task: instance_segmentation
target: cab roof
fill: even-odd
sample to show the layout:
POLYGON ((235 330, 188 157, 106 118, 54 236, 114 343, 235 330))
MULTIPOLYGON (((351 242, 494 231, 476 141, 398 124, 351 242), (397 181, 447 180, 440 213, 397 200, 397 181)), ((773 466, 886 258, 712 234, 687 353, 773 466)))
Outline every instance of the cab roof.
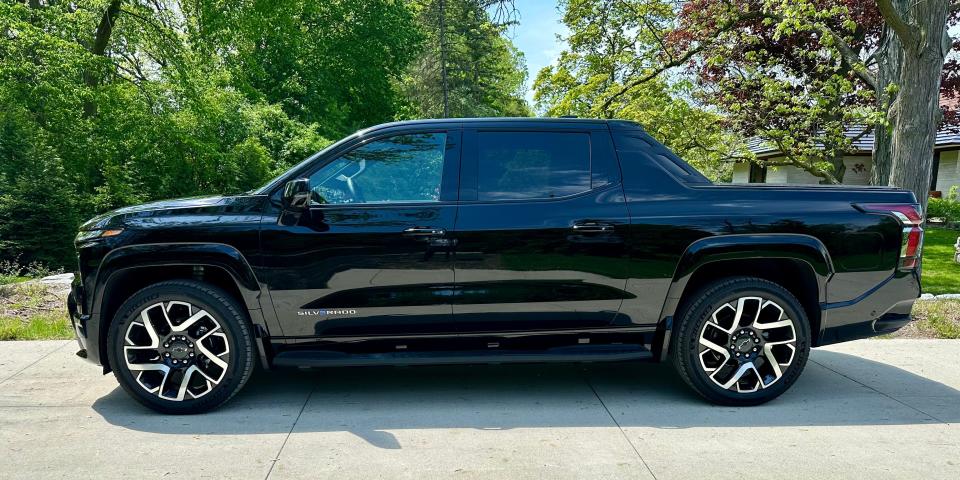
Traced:
POLYGON ((629 129, 642 128, 640 124, 629 120, 580 118, 570 117, 482 117, 480 118, 457 118, 409 120, 385 123, 373 126, 362 130, 360 134, 388 128, 422 125, 445 125, 454 124, 460 126, 478 125, 489 126, 523 126, 527 127, 561 125, 606 125, 612 128, 629 129))

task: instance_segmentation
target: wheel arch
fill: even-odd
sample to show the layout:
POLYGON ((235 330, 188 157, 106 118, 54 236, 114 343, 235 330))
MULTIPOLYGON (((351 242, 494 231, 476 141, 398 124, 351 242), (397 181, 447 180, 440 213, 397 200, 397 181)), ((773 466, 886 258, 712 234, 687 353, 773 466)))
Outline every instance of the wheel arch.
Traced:
POLYGON ((810 323, 814 344, 818 343, 823 326, 821 319, 821 304, 825 302, 827 282, 834 271, 831 258, 824 244, 818 238, 801 234, 737 234, 704 238, 695 242, 688 247, 680 259, 659 318, 653 352, 655 357, 664 360, 669 352, 674 316, 680 313, 689 296, 708 283, 724 278, 739 276, 750 276, 765 279, 781 285, 796 296, 802 305, 810 323))
POLYGON ((266 362, 265 348, 262 337, 268 336, 270 329, 262 313, 260 300, 262 289, 250 265, 237 249, 229 245, 212 243, 172 243, 136 245, 119 248, 109 253, 101 263, 96 276, 94 297, 92 303, 91 321, 97 321, 98 349, 99 358, 106 374, 111 368, 106 350, 108 330, 117 311, 124 301, 141 289, 163 281, 177 279, 190 279, 199 280, 222 289, 239 301, 252 325, 262 364, 266 362))

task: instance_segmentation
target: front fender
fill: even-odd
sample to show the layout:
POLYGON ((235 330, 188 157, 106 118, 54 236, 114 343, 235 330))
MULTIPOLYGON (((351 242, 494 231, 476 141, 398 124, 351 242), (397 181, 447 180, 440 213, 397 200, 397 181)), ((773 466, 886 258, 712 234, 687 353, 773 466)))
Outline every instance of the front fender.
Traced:
POLYGON ((252 268, 240 251, 230 245, 215 243, 166 243, 134 245, 118 248, 105 255, 97 272, 95 294, 92 306, 93 315, 99 315, 103 303, 104 291, 112 276, 122 271, 130 269, 163 266, 207 266, 221 268, 232 277, 241 293, 247 310, 261 309, 259 301, 261 290, 252 268))

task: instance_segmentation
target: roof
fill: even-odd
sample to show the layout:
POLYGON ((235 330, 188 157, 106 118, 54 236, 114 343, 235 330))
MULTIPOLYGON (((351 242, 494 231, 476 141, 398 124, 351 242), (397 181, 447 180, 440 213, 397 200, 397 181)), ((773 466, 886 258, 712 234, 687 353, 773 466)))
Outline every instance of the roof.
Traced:
MULTIPOLYGON (((875 135, 872 127, 864 134, 863 130, 868 127, 858 126, 854 126, 846 128, 845 135, 850 139, 856 138, 852 145, 853 149, 852 153, 868 154, 872 153, 875 140, 875 135)), ((935 148, 937 150, 941 150, 953 147, 960 147, 960 132, 951 128, 943 127, 937 133, 935 148)), ((747 141, 747 146, 748 150, 760 158, 767 158, 777 156, 780 152, 776 147, 765 141, 757 137, 753 137, 747 141)))
POLYGON ((480 117, 478 118, 452 118, 408 120, 385 123, 366 128, 361 132, 366 132, 391 127, 429 124, 433 125, 440 124, 473 124, 482 123, 521 124, 580 124, 599 125, 606 124, 612 127, 627 127, 640 128, 640 124, 629 120, 564 117, 480 117))

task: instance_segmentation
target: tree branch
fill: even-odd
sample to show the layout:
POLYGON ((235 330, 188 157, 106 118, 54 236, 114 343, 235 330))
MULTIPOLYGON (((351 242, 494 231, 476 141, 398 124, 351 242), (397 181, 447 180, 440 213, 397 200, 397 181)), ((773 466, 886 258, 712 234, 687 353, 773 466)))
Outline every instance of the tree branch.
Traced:
MULTIPOLYGON (((680 66, 687 62, 707 48, 712 43, 708 41, 704 41, 695 47, 689 50, 679 57, 675 57, 668 52, 664 52, 673 60, 663 64, 642 76, 627 82, 615 92, 605 99, 599 110, 606 113, 613 102, 625 94, 631 89, 650 81, 654 79, 667 70, 680 66)), ((713 37, 716 38, 719 34, 727 31, 744 21, 760 18, 764 15, 761 12, 754 11, 744 13, 736 17, 720 27, 714 33, 713 37)))
POLYGON ((874 90, 879 88, 877 79, 874 73, 868 70, 865 63, 841 36, 832 31, 828 26, 822 24, 821 29, 822 34, 828 35, 832 38, 845 63, 849 65, 852 72, 874 90), (858 68, 858 63, 863 68, 858 68))
POLYGON ((903 44, 914 46, 916 42, 917 27, 905 21, 896 9, 891 0, 876 0, 878 8, 882 16, 885 21, 897 35, 903 44))

